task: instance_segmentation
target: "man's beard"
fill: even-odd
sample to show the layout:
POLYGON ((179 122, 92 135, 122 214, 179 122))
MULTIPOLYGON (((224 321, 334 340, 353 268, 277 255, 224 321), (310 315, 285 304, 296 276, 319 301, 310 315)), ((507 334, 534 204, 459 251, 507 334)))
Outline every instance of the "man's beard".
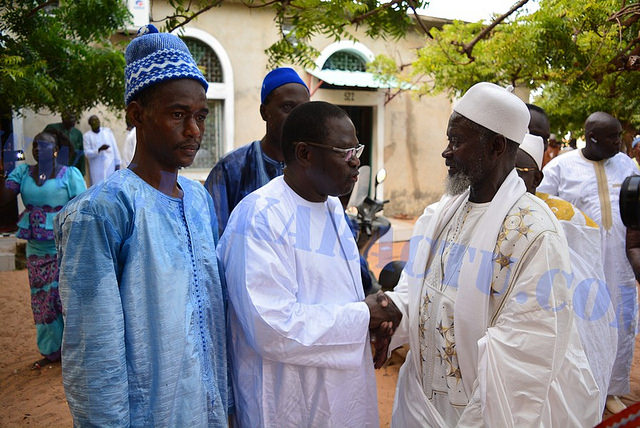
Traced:
POLYGON ((453 175, 447 175, 445 185, 445 189, 446 193, 455 196, 460 194, 467 190, 471 185, 471 181, 470 177, 466 173, 458 172, 453 175))

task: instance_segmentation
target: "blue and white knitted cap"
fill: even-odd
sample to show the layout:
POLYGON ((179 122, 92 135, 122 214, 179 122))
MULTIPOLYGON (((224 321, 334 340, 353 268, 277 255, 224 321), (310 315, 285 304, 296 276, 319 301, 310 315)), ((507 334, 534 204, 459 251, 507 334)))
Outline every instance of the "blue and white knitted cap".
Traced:
POLYGON ((150 24, 140 28, 137 35, 130 43, 125 52, 125 101, 126 105, 142 90, 150 86, 164 81, 188 78, 196 80, 207 90, 208 84, 202 73, 198 68, 186 44, 178 36, 168 33, 160 33, 156 27, 150 24))

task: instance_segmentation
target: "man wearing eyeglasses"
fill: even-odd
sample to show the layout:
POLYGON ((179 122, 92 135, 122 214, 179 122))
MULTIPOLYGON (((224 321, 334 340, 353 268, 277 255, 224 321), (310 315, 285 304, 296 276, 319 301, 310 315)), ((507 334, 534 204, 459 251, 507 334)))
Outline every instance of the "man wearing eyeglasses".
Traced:
POLYGON ((218 248, 218 256, 225 270, 229 294, 235 391, 238 425, 242 427, 295 426, 375 427, 379 425, 374 371, 368 334, 370 327, 390 334, 401 319, 398 310, 382 293, 365 298, 361 283, 358 248, 345 219, 339 196, 351 191, 357 178, 362 145, 358 142, 354 126, 345 112, 336 106, 323 102, 310 102, 297 106, 285 120, 282 136, 285 164, 284 175, 274 179, 242 200, 233 211, 218 248))
POLYGON ((615 328, 615 314, 610 295, 606 285, 601 256, 601 241, 599 227, 595 222, 575 206, 559 197, 536 191, 544 176, 541 170, 544 151, 544 143, 541 137, 527 134, 516 155, 516 169, 520 177, 524 182, 528 192, 543 200, 555 215, 563 230, 568 244, 575 290, 573 301, 576 314, 575 320, 586 356, 600 392, 600 412, 603 412, 611 378, 618 340, 615 328))
POLYGON ((245 196, 268 183, 272 179, 283 174, 284 162, 281 146, 281 137, 282 125, 290 112, 298 105, 309 101, 309 89, 293 69, 286 67, 271 70, 265 77, 262 84, 261 93, 260 115, 266 124, 266 132, 262 139, 238 148, 221 158, 212 169, 205 183, 205 187, 213 199, 218 221, 219 235, 221 236, 226 226, 230 214, 235 207, 245 196))

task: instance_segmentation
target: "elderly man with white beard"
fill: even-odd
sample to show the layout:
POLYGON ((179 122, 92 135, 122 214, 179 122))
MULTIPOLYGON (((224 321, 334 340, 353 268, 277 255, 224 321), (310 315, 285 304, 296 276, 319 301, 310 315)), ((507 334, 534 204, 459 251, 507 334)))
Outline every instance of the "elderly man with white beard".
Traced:
POLYGON ((454 108, 447 129, 448 144, 442 155, 448 168, 447 193, 438 204, 427 208, 416 224, 412 238, 410 258, 397 287, 387 294, 403 313, 402 321, 391 340, 390 349, 408 343, 411 349, 400 372, 393 411, 392 427, 491 426, 592 426, 600 420, 598 389, 586 359, 574 322, 570 285, 571 268, 566 240, 559 224, 545 203, 527 192, 514 167, 517 150, 527 131, 530 116, 525 104, 509 91, 490 83, 482 82, 471 87, 454 108))

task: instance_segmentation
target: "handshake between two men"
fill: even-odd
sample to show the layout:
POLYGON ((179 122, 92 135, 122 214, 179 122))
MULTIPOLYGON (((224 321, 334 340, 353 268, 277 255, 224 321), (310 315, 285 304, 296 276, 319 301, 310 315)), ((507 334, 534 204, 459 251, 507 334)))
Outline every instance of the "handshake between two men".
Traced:
POLYGON ((378 293, 367 296, 365 300, 370 312, 369 330, 374 351, 374 367, 377 369, 381 368, 387 360, 388 348, 392 337, 402 318, 402 313, 388 296, 384 292, 380 291, 378 293))

